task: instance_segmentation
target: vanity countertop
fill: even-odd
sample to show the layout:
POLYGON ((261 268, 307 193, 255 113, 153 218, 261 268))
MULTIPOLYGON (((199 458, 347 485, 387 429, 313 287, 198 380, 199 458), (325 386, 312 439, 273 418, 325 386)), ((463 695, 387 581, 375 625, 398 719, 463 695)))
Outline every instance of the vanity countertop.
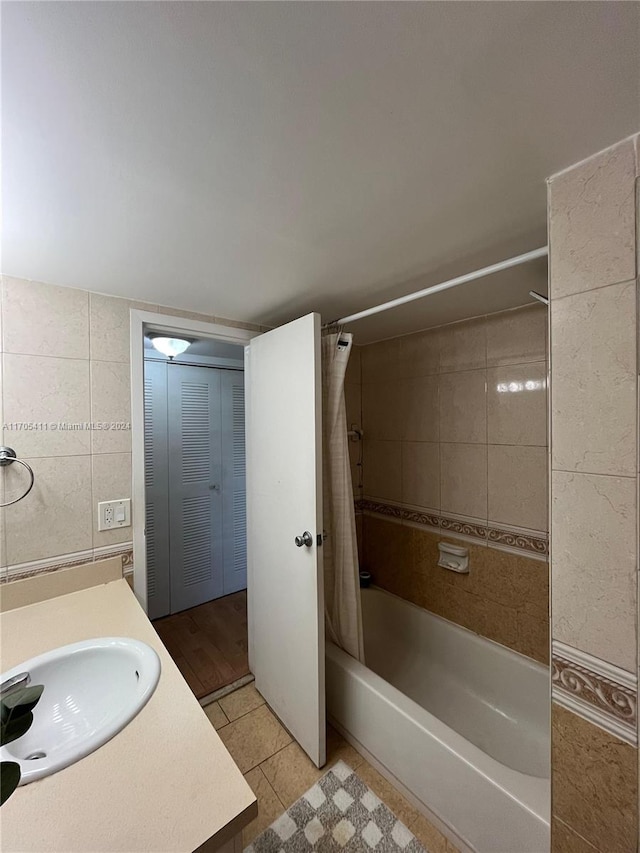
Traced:
POLYGON ((7 853, 26 851, 68 853, 96 851, 154 851, 175 851, 214 850, 238 834, 257 813, 256 798, 184 680, 125 581, 119 580, 2 613, 0 631, 2 672, 54 647, 101 636, 128 636, 149 644, 159 655, 162 668, 159 683, 149 702, 123 730, 98 750, 58 773, 18 788, 0 810, 1 849, 7 853))

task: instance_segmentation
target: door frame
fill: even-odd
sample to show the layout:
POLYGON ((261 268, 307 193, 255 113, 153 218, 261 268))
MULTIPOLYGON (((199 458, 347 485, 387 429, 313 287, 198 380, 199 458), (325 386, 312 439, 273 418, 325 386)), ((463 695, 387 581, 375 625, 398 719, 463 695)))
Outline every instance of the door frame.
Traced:
POLYGON ((133 586, 135 595, 143 609, 147 613, 147 578, 145 529, 146 505, 144 467, 144 339, 145 327, 172 335, 178 335, 204 337, 245 346, 251 339, 261 334, 259 332, 167 314, 130 309, 131 416, 132 466, 132 496, 133 586))

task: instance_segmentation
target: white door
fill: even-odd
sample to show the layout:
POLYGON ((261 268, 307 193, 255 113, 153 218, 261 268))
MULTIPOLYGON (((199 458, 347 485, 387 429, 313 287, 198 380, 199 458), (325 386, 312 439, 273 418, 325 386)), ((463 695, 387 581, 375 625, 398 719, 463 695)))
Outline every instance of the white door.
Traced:
POLYGON ((311 314, 251 340, 246 350, 247 458, 247 514, 249 655, 258 690, 318 767, 326 762, 324 658, 324 611, 322 561, 321 402, 320 319, 318 314, 311 314), (306 532, 308 544, 295 544, 306 532))

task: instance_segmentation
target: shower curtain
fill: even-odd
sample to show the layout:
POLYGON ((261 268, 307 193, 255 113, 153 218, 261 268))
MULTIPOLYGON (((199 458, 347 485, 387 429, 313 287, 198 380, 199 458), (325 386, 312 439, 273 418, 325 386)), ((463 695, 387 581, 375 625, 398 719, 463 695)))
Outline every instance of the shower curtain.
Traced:
POLYGON ((323 429, 323 498, 324 522, 327 535, 324 543, 325 615, 327 634, 333 642, 358 660, 364 662, 364 651, 359 584, 359 573, 353 493, 349 456, 344 389, 345 373, 352 346, 352 334, 331 334, 324 335, 322 343, 323 429))

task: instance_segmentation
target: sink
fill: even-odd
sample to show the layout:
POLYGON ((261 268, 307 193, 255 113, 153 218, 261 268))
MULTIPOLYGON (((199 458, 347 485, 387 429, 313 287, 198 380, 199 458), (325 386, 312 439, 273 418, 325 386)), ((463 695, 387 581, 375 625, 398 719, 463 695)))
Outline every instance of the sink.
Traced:
POLYGON ((20 763, 22 785, 52 774, 74 763, 102 746, 124 728, 146 704, 156 688, 160 674, 160 661, 155 651, 145 643, 130 638, 108 637, 88 640, 57 648, 27 661, 1 675, 0 680, 4 681, 25 671, 30 673, 32 685, 44 685, 42 696, 33 711, 33 722, 29 730, 20 738, 0 748, 0 759, 20 763))

